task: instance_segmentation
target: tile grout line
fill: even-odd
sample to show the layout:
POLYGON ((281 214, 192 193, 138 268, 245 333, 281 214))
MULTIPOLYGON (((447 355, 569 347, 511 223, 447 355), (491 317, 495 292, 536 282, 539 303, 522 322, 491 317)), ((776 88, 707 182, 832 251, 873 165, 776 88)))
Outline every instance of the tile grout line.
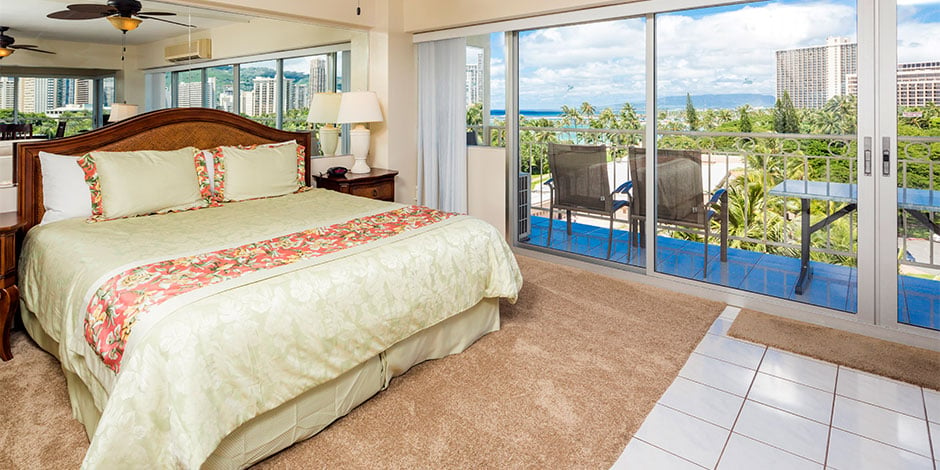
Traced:
POLYGON ((824 468, 828 468, 828 460, 830 451, 831 441, 834 419, 834 414, 837 396, 837 391, 841 366, 836 363, 836 376, 832 394, 832 403, 829 423, 827 435, 827 440, 826 451, 823 464, 824 464, 824 468))
MULTIPOLYGON (((927 428, 928 445, 931 453, 931 460, 933 461, 934 469, 937 470, 937 459, 940 459, 940 455, 938 457, 934 451, 933 438, 930 431, 930 417, 928 414, 926 403, 926 394, 925 390, 922 386, 920 389, 924 411, 925 421, 927 428)), ((940 438, 940 436, 936 437, 940 438)))
POLYGON ((718 461, 716 461, 715 468, 717 470, 717 468, 720 463, 729 442, 734 433, 734 429, 747 402, 747 398, 753 385, 756 380, 758 372, 765 356, 768 348, 765 346, 759 362, 756 369, 754 370, 754 374, 750 383, 747 391, 733 423, 732 422, 731 430, 723 446, 719 455, 718 461))
POLYGON ((635 439, 648 445, 654 448, 692 464, 700 468, 705 468, 697 463, 690 460, 682 456, 672 452, 668 450, 658 446, 655 444, 634 436, 630 439, 635 439))

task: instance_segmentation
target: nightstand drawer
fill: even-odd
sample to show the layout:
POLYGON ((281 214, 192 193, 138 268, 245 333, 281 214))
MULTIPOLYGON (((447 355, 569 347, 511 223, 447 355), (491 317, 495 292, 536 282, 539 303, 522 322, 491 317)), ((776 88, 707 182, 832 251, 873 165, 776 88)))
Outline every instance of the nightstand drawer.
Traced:
POLYGON ((391 201, 394 200, 394 184, 390 181, 386 181, 365 185, 349 185, 349 194, 381 200, 391 201))

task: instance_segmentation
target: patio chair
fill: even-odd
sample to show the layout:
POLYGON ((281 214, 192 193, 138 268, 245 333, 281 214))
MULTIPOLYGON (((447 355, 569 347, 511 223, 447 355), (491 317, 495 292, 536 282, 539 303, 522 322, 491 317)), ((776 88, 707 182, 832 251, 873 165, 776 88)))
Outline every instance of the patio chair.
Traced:
POLYGON ((628 182, 611 191, 608 176, 607 150, 605 146, 583 146, 548 143, 548 159, 552 178, 544 183, 550 187, 549 230, 547 244, 551 244, 554 214, 555 209, 565 210, 567 222, 567 235, 572 234, 571 211, 601 215, 610 219, 607 258, 611 256, 614 216, 617 211, 629 205, 629 200, 614 200, 614 194, 627 194, 633 183, 628 182))
MULTIPOLYGON (((704 231, 704 275, 707 275, 709 240, 711 233, 711 220, 720 215, 720 261, 727 262, 728 218, 728 198, 726 189, 717 189, 706 202, 703 186, 701 152, 688 150, 672 150, 658 149, 657 154, 657 181, 656 192, 658 200, 657 215, 659 224, 696 228, 704 231)), ((628 150, 632 178, 635 188, 632 194, 630 221, 631 238, 633 233, 639 233, 639 241, 642 247, 644 240, 645 200, 646 172, 645 160, 646 153, 644 148, 632 147, 628 150)))

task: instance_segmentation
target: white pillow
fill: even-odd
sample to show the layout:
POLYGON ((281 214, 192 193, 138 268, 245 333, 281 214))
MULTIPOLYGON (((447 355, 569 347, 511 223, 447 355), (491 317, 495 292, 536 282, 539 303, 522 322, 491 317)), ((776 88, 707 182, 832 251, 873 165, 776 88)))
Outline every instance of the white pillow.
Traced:
POLYGON ((91 216, 91 196, 82 170, 77 162, 80 157, 58 155, 40 151, 39 155, 41 167, 43 186, 43 199, 45 212, 40 224, 48 223, 73 218, 87 218, 91 216))

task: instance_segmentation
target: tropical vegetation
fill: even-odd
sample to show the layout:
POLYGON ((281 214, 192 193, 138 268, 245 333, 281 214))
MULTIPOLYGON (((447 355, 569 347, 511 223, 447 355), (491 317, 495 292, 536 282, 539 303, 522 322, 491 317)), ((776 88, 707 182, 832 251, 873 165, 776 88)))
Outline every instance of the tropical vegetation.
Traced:
MULTIPOLYGON (((676 111, 660 111, 657 116, 660 148, 699 149, 709 155, 740 158, 744 168, 735 169, 720 183, 729 193, 728 208, 732 247, 796 257, 800 254, 792 242, 799 239, 799 201, 767 195, 769 189, 785 179, 804 179, 835 182, 854 182, 857 176, 856 157, 856 97, 838 96, 830 99, 822 109, 796 109, 786 92, 771 109, 756 109, 746 104, 736 109, 695 109, 688 94, 685 109, 676 111)), ((564 106, 556 119, 520 117, 520 150, 521 170, 533 174, 533 188, 548 176, 547 143, 607 144, 609 161, 625 158, 628 147, 641 145, 644 138, 645 121, 629 102, 616 109, 599 109, 586 101, 577 106, 564 106)), ((907 187, 940 188, 940 142, 899 145, 907 187)), ((813 235, 813 245, 826 248, 827 253, 813 252, 811 258, 829 263, 854 265, 856 222, 852 213, 813 235)), ((940 109, 934 103, 924 107, 899 109, 898 131, 903 136, 940 136, 940 109)), ((842 204, 814 201, 811 207, 812 220, 816 221, 839 209, 842 204)), ((482 104, 468 107, 467 123, 476 132, 483 127, 482 104)), ((491 127, 487 138, 489 145, 504 145, 504 123, 496 121, 491 127)), ((701 235, 676 231, 670 236, 701 240, 701 235)))

